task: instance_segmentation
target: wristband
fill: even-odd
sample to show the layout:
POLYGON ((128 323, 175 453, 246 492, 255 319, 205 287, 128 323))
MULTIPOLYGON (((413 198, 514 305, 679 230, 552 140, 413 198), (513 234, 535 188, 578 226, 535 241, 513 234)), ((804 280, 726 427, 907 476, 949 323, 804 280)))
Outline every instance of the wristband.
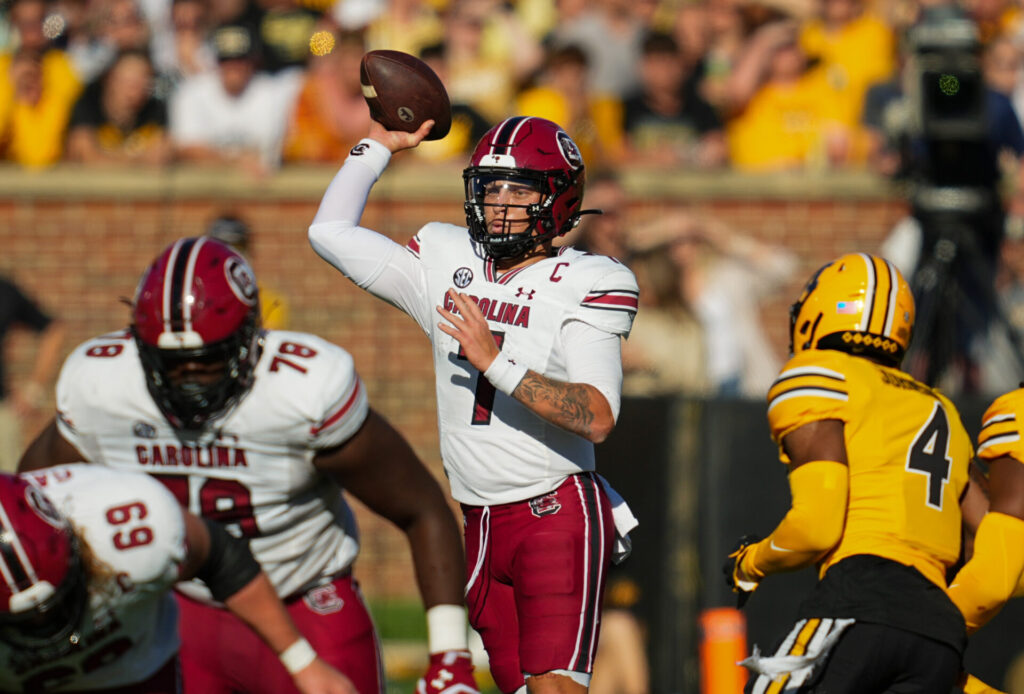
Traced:
POLYGON ((500 352, 483 374, 486 379, 500 391, 510 396, 529 370, 524 366, 518 365, 500 352))
POLYGON ((434 605, 426 611, 426 616, 428 632, 428 653, 433 654, 448 651, 468 651, 468 637, 467 612, 465 606, 450 604, 434 605))
POLYGON ((289 674, 294 675, 308 666, 316 659, 317 655, 309 642, 304 637, 300 637, 279 655, 280 660, 289 674))
POLYGON ((389 149, 381 143, 371 138, 364 138, 352 148, 346 161, 350 160, 357 161, 371 170, 378 179, 382 174, 389 162, 392 155, 389 149))

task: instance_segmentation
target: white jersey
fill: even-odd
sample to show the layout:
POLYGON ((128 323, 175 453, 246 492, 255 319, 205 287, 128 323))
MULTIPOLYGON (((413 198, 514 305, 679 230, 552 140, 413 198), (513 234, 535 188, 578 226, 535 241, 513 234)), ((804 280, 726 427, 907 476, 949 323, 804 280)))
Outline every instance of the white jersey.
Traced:
POLYGON ((457 340, 440 330, 437 306, 454 309, 446 293, 451 289, 470 294, 484 313, 504 355, 535 372, 556 380, 589 383, 601 390, 616 414, 622 385, 617 336, 627 336, 637 308, 638 287, 630 269, 610 258, 564 248, 555 256, 499 276, 492 261, 481 256, 464 227, 438 223, 424 225, 405 248, 374 232, 357 226, 370 185, 387 160, 379 153, 380 146, 365 140, 353 152, 329 189, 309 236, 314 249, 356 283, 412 316, 432 341, 441 451, 453 498, 469 505, 491 505, 528 499, 552 491, 569 475, 595 469, 592 443, 541 418, 513 398, 497 390, 460 354, 457 340), (568 358, 566 339, 575 325, 589 326, 595 333, 613 338, 615 363, 603 366, 619 380, 579 378, 579 365, 568 358))
POLYGON ((178 653, 177 606, 170 592, 186 555, 184 518, 180 506, 167 489, 146 475, 77 464, 51 468, 22 475, 42 490, 86 542, 98 563, 109 567, 113 576, 102 585, 90 584, 90 602, 82 621, 79 642, 70 653, 59 657, 15 651, 0 641, 0 691, 32 691, 105 690, 146 680, 178 653))
MULTIPOLYGON (((238 405, 198 434, 172 429, 149 394, 133 338, 121 332, 90 340, 77 348, 65 362, 57 386, 58 425, 62 434, 92 463, 147 472, 161 480, 193 512, 224 524, 233 535, 250 538, 251 549, 281 597, 288 597, 349 568, 359 551, 355 520, 337 484, 311 464, 317 451, 342 444, 360 428, 368 413, 367 396, 348 353, 332 343, 307 333, 268 331, 251 390, 238 405)), ((185 591, 199 598, 209 598, 207 588, 197 581, 185 591)))

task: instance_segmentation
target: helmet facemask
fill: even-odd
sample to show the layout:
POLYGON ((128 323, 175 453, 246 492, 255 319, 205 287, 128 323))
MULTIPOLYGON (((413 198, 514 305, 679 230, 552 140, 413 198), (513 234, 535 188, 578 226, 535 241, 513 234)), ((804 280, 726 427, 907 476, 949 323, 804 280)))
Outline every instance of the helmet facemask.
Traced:
POLYGON ((579 214, 570 215, 561 229, 557 227, 553 207, 571 186, 563 172, 541 172, 524 169, 512 169, 500 167, 469 167, 463 173, 467 198, 464 206, 471 239, 480 245, 487 256, 496 260, 517 258, 525 255, 537 246, 569 231, 579 223, 579 214), (541 201, 524 204, 516 204, 513 197, 505 202, 490 202, 485 199, 497 183, 506 183, 541 194, 541 201), (490 233, 487 220, 487 208, 504 208, 506 218, 510 210, 525 210, 526 218, 517 218, 506 222, 505 233, 490 233))
POLYGON ((167 349, 147 344, 135 334, 135 338, 149 391, 162 413, 177 428, 196 430, 233 408, 250 389, 254 381, 254 373, 260 350, 259 312, 255 308, 236 332, 224 340, 199 347, 179 349, 167 349), (187 374, 175 377, 174 370, 187 363, 196 363, 211 369, 220 364, 220 377, 212 380, 198 379, 187 374))
POLYGON ((61 657, 71 651, 78 642, 78 635, 82 626, 82 620, 89 602, 87 582, 77 539, 69 529, 68 536, 71 547, 68 570, 59 585, 55 587, 47 581, 37 582, 24 591, 11 596, 12 609, 19 601, 31 606, 26 609, 0 612, 0 640, 15 650, 47 658, 61 657))

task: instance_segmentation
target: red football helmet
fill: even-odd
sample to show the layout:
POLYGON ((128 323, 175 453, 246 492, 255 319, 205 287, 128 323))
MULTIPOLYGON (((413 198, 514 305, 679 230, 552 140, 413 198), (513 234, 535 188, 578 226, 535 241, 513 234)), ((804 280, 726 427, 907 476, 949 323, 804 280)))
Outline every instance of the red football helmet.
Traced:
POLYGON ((0 473, 0 639, 15 649, 56 655, 70 649, 78 640, 77 633, 88 602, 86 582, 76 538, 69 525, 41 490, 20 477, 0 473))
POLYGON ((465 210, 471 238, 480 245, 488 256, 495 259, 515 258, 524 255, 540 243, 568 232, 579 223, 580 215, 587 213, 581 210, 585 179, 584 163, 578 148, 569 135, 555 123, 541 118, 520 116, 507 119, 487 132, 475 148, 470 164, 463 172, 466 192, 465 210), (491 234, 487 229, 484 198, 485 188, 494 181, 509 181, 526 186, 542 194, 541 202, 527 205, 501 205, 505 207, 525 207, 530 220, 525 231, 517 233, 491 234))
POLYGON ((197 429, 235 405, 251 388, 260 351, 260 316, 258 290, 254 274, 244 258, 225 244, 207 237, 180 239, 167 248, 145 272, 136 291, 131 329, 137 345, 149 392, 169 422, 177 428, 197 429), (216 379, 173 373, 185 364, 199 364, 220 373, 216 379))

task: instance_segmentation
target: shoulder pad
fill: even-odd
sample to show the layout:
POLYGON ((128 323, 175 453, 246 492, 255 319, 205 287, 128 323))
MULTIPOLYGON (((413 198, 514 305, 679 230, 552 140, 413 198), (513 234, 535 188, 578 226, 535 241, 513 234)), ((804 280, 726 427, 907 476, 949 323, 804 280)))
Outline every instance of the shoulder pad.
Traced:
POLYGON ((582 275, 580 280, 584 289, 575 317, 581 321, 613 334, 628 336, 638 309, 639 292, 635 276, 627 266, 605 256, 578 253, 571 260, 573 273, 582 275))
POLYGON ((982 460, 992 460, 1006 456, 1012 457, 1024 464, 1024 446, 1021 442, 1021 421, 1024 416, 1024 387, 1002 395, 992 403, 983 416, 981 432, 979 432, 977 454, 982 460))
POLYGON ((353 356, 340 346, 312 334, 287 331, 268 331, 266 341, 259 379, 267 379, 269 387, 273 387, 274 398, 293 411, 301 413, 307 424, 305 436, 318 440, 316 447, 324 447, 342 442, 357 431, 367 416, 369 405, 366 392, 356 371, 353 356))
POLYGON ((469 244, 468 230, 464 227, 440 222, 431 222, 424 225, 407 243, 405 249, 419 259, 425 248, 432 251, 438 244, 443 244, 453 239, 464 244, 469 244))
POLYGON ((796 355, 787 362, 770 388, 767 396, 768 406, 768 416, 773 438, 778 443, 790 432, 809 422, 825 419, 838 419, 846 421, 849 392, 847 377, 850 367, 850 357, 840 352, 829 350, 809 350, 796 355))

